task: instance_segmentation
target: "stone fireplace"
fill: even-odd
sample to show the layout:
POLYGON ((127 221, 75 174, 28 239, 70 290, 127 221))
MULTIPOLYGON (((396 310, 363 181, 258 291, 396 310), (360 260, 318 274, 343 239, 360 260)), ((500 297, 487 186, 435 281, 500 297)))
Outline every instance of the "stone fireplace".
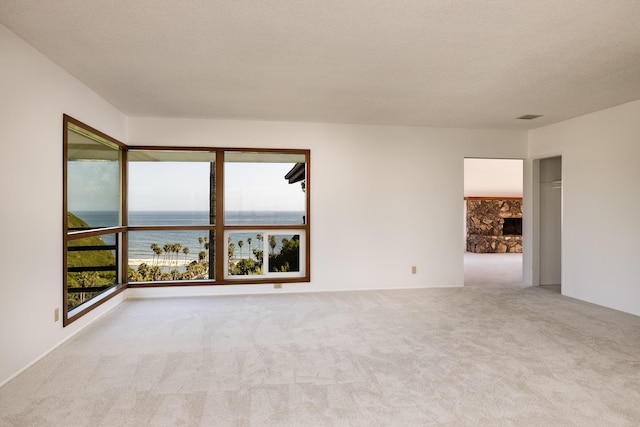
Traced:
POLYGON ((473 197, 475 198, 466 198, 467 214, 467 223, 466 244, 468 252, 481 253, 522 253, 522 199, 518 198, 508 199, 484 198, 473 197))

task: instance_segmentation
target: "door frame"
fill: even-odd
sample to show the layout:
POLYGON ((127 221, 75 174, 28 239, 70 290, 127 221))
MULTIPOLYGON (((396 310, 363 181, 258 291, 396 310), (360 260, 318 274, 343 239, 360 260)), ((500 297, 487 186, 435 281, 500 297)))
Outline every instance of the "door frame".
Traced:
POLYGON ((525 177, 525 184, 523 198, 524 207, 523 232, 523 266, 524 282, 534 286, 540 286, 540 276, 541 216, 540 209, 541 197, 540 164, 542 160, 556 157, 560 157, 562 162, 561 172, 562 190, 560 205, 560 241, 561 246, 560 257, 560 277, 561 293, 565 282, 565 270, 564 266, 565 252, 564 199, 564 184, 565 170, 563 152, 549 152, 543 155, 532 157, 527 160, 524 167, 525 177))
MULTIPOLYGON (((530 278, 528 281, 526 264, 527 254, 530 250, 526 248, 525 243, 531 240, 531 233, 526 231, 527 219, 528 213, 525 211, 528 204, 528 196, 531 192, 526 190, 531 182, 531 174, 530 159, 519 157, 504 157, 482 156, 463 156, 463 196, 465 188, 464 183, 465 174, 464 165, 464 159, 496 160, 518 160, 522 161, 522 191, 523 215, 522 238, 522 265, 521 270, 522 276, 522 283, 527 284, 531 284, 530 278)), ((463 272, 463 286, 465 286, 464 279, 464 262, 466 250, 466 202, 463 197, 463 228, 465 239, 464 249, 462 254, 463 272)))

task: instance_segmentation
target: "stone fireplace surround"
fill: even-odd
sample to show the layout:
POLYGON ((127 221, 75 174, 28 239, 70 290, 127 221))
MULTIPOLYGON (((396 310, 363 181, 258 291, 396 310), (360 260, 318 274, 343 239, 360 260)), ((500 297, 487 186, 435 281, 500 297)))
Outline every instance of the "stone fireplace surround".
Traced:
POLYGON ((503 235, 504 218, 522 218, 522 198, 466 197, 467 216, 466 248, 468 252, 481 253, 522 253, 522 235, 503 235))

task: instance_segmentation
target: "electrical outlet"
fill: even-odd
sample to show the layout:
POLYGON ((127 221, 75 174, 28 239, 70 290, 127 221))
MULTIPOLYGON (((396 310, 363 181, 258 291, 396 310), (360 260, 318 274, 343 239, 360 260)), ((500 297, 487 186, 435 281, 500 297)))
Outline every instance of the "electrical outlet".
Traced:
POLYGON ((58 322, 59 320, 59 308, 55 308, 54 311, 54 322, 58 322))
POLYGON ((274 285, 274 289, 282 289, 282 284, 280 283, 275 283, 274 285))
POLYGON ((417 267, 416 266, 412 266, 411 268, 411 272, 412 274, 416 274, 417 270, 417 267))

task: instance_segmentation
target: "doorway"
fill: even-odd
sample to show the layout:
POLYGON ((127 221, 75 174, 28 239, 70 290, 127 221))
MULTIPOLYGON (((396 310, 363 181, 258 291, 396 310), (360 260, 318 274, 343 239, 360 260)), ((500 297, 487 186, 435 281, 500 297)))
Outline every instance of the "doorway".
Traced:
POLYGON ((482 287, 523 287, 522 235, 523 159, 514 159, 464 158, 464 225, 463 230, 464 248, 464 285, 482 287))
POLYGON ((561 237, 562 233, 562 156, 539 159, 539 247, 539 286, 546 289, 561 293, 562 261, 562 241, 561 237))

